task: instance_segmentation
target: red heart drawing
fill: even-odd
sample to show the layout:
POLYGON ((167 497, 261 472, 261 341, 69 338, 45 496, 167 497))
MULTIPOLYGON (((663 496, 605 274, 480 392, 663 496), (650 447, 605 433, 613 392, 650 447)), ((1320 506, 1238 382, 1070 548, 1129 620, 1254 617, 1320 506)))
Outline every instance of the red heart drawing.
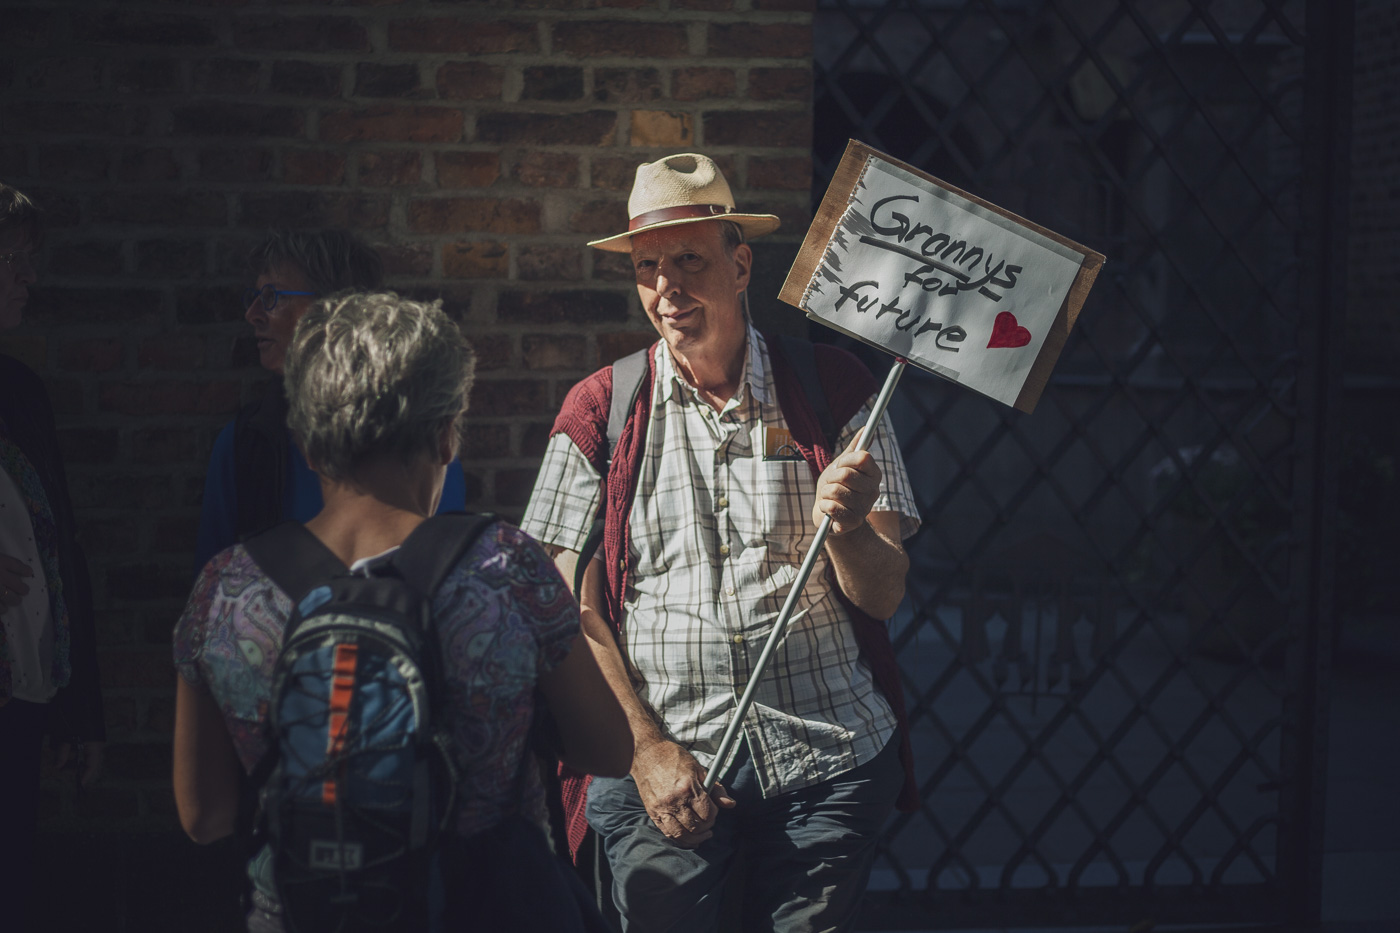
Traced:
POLYGON ((1010 311, 1004 311, 997 314, 987 348, 1016 348, 1028 345, 1031 339, 1031 334, 1025 327, 1019 326, 1016 317, 1010 311))

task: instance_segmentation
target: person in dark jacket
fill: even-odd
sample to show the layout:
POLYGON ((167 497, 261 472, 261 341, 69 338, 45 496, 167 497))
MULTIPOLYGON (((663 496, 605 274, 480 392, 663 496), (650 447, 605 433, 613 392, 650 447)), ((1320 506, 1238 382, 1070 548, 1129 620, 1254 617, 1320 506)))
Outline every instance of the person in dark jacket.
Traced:
MULTIPOLYGON (((51 735, 60 767, 77 758, 83 785, 95 782, 101 766, 104 729, 96 659, 93 609, 86 559, 80 549, 50 401, 42 382, 26 365, 11 357, 0 353, 0 925, 13 932, 39 928, 30 914, 43 736, 51 735)), ((0 182, 0 334, 19 326, 36 274, 33 254, 43 238, 39 213, 26 195, 0 182)))
MULTIPOLYGON (((261 397, 243 408, 218 436, 211 454, 196 545, 195 570, 203 567, 211 557, 246 535, 286 519, 307 521, 322 509, 321 491, 317 478, 294 443, 286 424, 287 404, 281 381, 285 353, 297 323, 317 298, 348 290, 373 291, 382 285, 382 263, 377 252, 343 229, 313 232, 281 231, 273 233, 250 254, 249 267, 257 281, 244 295, 245 317, 252 326, 262 367, 279 376, 261 397)), ((465 482, 459 463, 449 469, 440 511, 461 510, 465 503, 465 482)))

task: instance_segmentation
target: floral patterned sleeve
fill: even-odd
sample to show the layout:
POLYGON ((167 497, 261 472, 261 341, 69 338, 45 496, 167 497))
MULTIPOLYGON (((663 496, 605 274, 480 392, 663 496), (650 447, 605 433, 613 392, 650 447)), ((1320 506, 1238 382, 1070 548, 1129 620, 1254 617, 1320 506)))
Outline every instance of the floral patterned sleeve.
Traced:
POLYGON ((199 575, 185 607, 174 628, 173 639, 174 662, 178 673, 187 682, 193 685, 200 685, 204 679, 199 669, 198 661, 206 639, 206 628, 218 592, 220 576, 223 567, 227 562, 229 551, 218 554, 206 564, 199 575))
POLYGON ((503 523, 499 539, 502 550, 510 555, 509 565, 512 570, 512 595, 525 617, 529 619, 539 648, 538 671, 545 672, 557 667, 567 656, 580 629, 578 606, 554 563, 536 540, 517 527, 503 523))

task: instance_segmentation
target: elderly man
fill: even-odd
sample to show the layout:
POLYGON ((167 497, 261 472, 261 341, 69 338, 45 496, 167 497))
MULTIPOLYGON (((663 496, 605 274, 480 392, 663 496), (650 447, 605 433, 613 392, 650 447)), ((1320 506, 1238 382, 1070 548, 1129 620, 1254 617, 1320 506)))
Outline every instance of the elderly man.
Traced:
MULTIPOLYGON (((842 350, 760 337, 748 321, 745 299, 753 258, 745 239, 776 230, 777 217, 736 212, 729 186, 711 159, 686 153, 639 166, 629 202, 630 230, 589 245, 631 255, 641 305, 661 337, 642 364, 608 366, 573 388, 558 417, 522 526, 550 549, 570 580, 596 514, 603 517, 603 545, 582 576, 583 627, 629 717, 636 749, 629 778, 592 780, 586 791, 587 824, 601 837, 613 877, 613 897, 628 931, 715 930, 726 875, 738 851, 747 855, 743 910, 751 929, 838 930, 851 926, 880 832, 908 775, 897 672, 883 623, 901 601, 908 561, 901 544, 919 522, 889 421, 879 421, 867 453, 853 450, 877 385, 867 370, 842 350), (833 517, 831 533, 742 728, 740 748, 727 767, 712 758, 823 514, 833 517), (702 789, 709 767, 723 767, 712 795, 702 789), (823 421, 839 431, 824 437, 823 421)), ((583 827, 570 813, 570 841, 577 847, 583 827)), ((576 782, 566 789, 566 804, 584 802, 576 782)))
MULTIPOLYGON (((382 285, 382 264, 377 252, 343 229, 319 231, 282 231, 271 234, 252 253, 248 264, 257 281, 244 295, 245 318, 253 328, 262 367, 278 376, 274 385, 260 398, 244 407, 216 438, 209 464, 196 546, 196 569, 203 567, 210 557, 247 535, 286 518, 306 522, 322 509, 320 482, 292 440, 286 421, 287 404, 281 383, 284 356, 298 322, 317 297, 347 290, 372 291, 382 285)), ((462 510, 465 496, 463 471, 456 465, 449 470, 439 510, 462 510)))

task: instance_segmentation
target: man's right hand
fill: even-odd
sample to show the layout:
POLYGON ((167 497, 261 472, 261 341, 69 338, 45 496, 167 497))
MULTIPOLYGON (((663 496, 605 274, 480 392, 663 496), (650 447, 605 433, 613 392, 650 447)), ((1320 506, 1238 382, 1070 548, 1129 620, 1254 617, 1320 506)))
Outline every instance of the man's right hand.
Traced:
POLYGON ((682 848, 694 848, 713 836, 713 826, 721 808, 730 809, 737 805, 718 781, 709 794, 704 789, 705 770, 688 751, 676 743, 662 740, 638 747, 634 754, 632 775, 645 808, 659 830, 675 845, 682 848))

